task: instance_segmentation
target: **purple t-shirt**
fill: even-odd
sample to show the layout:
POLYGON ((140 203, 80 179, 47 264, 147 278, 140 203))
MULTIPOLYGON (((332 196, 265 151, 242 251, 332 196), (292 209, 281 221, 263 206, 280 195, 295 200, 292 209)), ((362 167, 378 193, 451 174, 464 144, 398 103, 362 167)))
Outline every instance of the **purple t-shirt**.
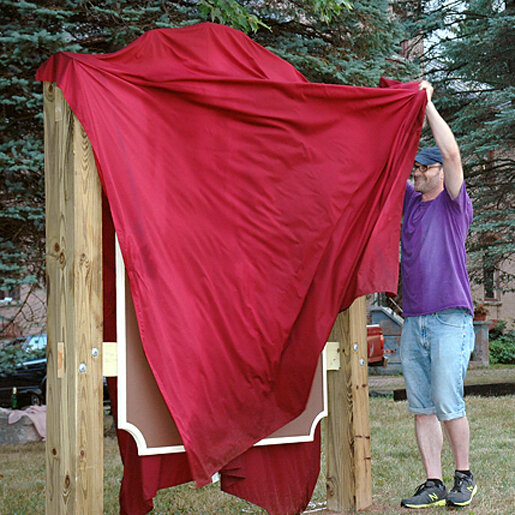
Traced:
POLYGON ((405 190, 401 244, 401 268, 403 287, 403 306, 404 316, 417 316, 452 308, 464 307, 473 312, 469 280, 466 268, 466 260, 465 241, 472 218, 472 205, 464 184, 457 198, 453 200, 445 188, 436 199, 423 202, 421 193, 416 192, 412 185, 408 183, 405 190))

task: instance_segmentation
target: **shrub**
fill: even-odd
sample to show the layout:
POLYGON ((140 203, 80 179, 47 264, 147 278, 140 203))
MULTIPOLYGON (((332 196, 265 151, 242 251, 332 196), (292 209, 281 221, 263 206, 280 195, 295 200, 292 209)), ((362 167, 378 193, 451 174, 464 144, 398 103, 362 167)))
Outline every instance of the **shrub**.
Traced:
POLYGON ((506 330, 506 322, 500 321, 490 333, 491 338, 489 345, 490 359, 492 364, 515 364, 515 330, 506 330))
POLYGON ((25 361, 42 358, 46 356, 46 352, 43 350, 39 350, 25 351, 21 345, 17 344, 10 344, 0 349, 0 373, 11 373, 25 361))

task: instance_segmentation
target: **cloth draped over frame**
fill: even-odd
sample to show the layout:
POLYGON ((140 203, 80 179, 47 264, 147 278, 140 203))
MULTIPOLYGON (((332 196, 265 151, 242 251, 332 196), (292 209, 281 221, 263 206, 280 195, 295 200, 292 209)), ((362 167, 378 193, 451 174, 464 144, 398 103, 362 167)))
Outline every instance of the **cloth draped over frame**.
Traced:
POLYGON ((212 475, 241 457, 256 442, 298 416, 305 406, 318 357, 339 311, 348 307, 357 296, 376 291, 397 291, 400 221, 404 187, 416 153, 427 97, 413 84, 386 84, 388 88, 367 88, 309 83, 296 69, 236 30, 208 23, 185 28, 151 30, 117 53, 101 55, 57 53, 36 72, 38 81, 55 81, 89 136, 126 266, 144 351, 162 394, 184 442, 190 474, 199 486, 209 483, 212 475))

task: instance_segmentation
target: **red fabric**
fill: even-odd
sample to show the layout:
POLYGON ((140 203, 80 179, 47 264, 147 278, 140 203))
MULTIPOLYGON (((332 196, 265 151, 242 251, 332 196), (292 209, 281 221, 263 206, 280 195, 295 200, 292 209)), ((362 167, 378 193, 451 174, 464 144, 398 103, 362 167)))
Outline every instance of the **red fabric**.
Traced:
MULTIPOLYGON (((319 474, 320 462, 320 430, 318 426, 313 442, 289 445, 275 445, 267 447, 252 447, 221 470, 221 489, 263 507, 271 514, 283 515, 302 512, 309 502, 319 474)), ((186 454, 173 454, 149 456, 139 456, 135 442, 131 435, 123 430, 116 430, 124 470, 119 495, 121 515, 143 515, 153 510, 153 499, 159 489, 178 485, 192 480, 186 454)), ((103 300, 104 316, 103 335, 104 341, 116 341, 115 233, 107 199, 103 195, 103 228, 102 232, 103 258, 103 300)), ((117 378, 107 378, 112 411, 117 427, 117 378)))
POLYGON ((404 185, 415 156, 427 97, 414 87, 381 89, 311 84, 289 65, 239 32, 223 26, 204 24, 186 28, 151 31, 117 53, 106 55, 55 54, 38 71, 37 80, 56 81, 86 131, 94 149, 127 269, 144 349, 160 389, 182 436, 193 477, 200 485, 255 443, 298 415, 305 405, 318 357, 337 314, 357 296, 374 291, 397 290, 399 226, 404 185))
POLYGON ((279 445, 274 445, 263 447, 253 447, 221 470, 221 487, 223 491, 247 500, 264 508, 272 515, 291 515, 303 512, 310 500, 318 478, 320 467, 320 446, 321 442, 320 425, 317 426, 314 442, 279 445))
MULTIPOLYGON (((132 436, 124 430, 117 430, 117 435, 120 453, 124 469, 119 495, 120 515, 143 515, 153 510, 153 499, 159 489, 175 486, 192 480, 186 454, 173 454, 149 456, 139 456, 136 444, 132 436)), ((102 232, 103 284, 103 341, 116 341, 116 293, 115 270, 115 232, 107 200, 103 195, 102 232)), ((111 377, 107 379, 112 412, 117 428, 117 378, 111 377)))
MULTIPOLYGON (((124 468, 119 497, 120 505, 120 515, 143 515, 153 510, 153 499, 159 489, 175 486, 192 480, 186 454, 175 454, 144 456, 138 456, 137 446, 131 434, 123 430, 117 430, 117 435, 121 458, 124 468)), ((114 417, 116 422, 117 404, 117 378, 108 378, 109 393, 114 417)))

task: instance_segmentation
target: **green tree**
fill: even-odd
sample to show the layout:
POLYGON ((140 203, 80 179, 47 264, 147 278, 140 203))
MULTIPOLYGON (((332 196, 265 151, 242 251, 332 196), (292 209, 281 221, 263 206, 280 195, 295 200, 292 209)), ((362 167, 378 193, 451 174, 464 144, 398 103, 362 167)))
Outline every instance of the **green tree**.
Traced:
POLYGON ((420 63, 426 72, 426 76, 435 86, 435 103, 455 132, 462 152, 467 186, 473 201, 475 215, 468 244, 471 278, 475 283, 485 282, 485 271, 498 270, 503 290, 513 290, 515 277, 501 268, 503 263, 514 259, 515 245, 513 237, 515 226, 514 171, 515 157, 514 146, 515 124, 514 108, 515 100, 513 80, 515 69, 515 2, 494 0, 449 0, 441 2, 430 1, 404 2, 412 38, 424 38, 424 53, 420 63))
POLYGON ((257 41, 293 64, 311 81, 376 86, 381 74, 403 80, 415 76, 417 70, 411 63, 398 57, 401 41, 404 37, 402 25, 394 15, 388 0, 316 0, 275 2, 222 0, 190 0, 137 2, 133 0, 112 0, 81 2, 69 0, 1 0, 0 19, 1 114, 0 131, 0 289, 4 290, 21 283, 37 284, 44 278, 44 165, 41 85, 34 80, 36 70, 50 55, 58 51, 106 53, 118 50, 146 31, 156 28, 176 27, 208 20, 226 24, 245 31, 257 41))

